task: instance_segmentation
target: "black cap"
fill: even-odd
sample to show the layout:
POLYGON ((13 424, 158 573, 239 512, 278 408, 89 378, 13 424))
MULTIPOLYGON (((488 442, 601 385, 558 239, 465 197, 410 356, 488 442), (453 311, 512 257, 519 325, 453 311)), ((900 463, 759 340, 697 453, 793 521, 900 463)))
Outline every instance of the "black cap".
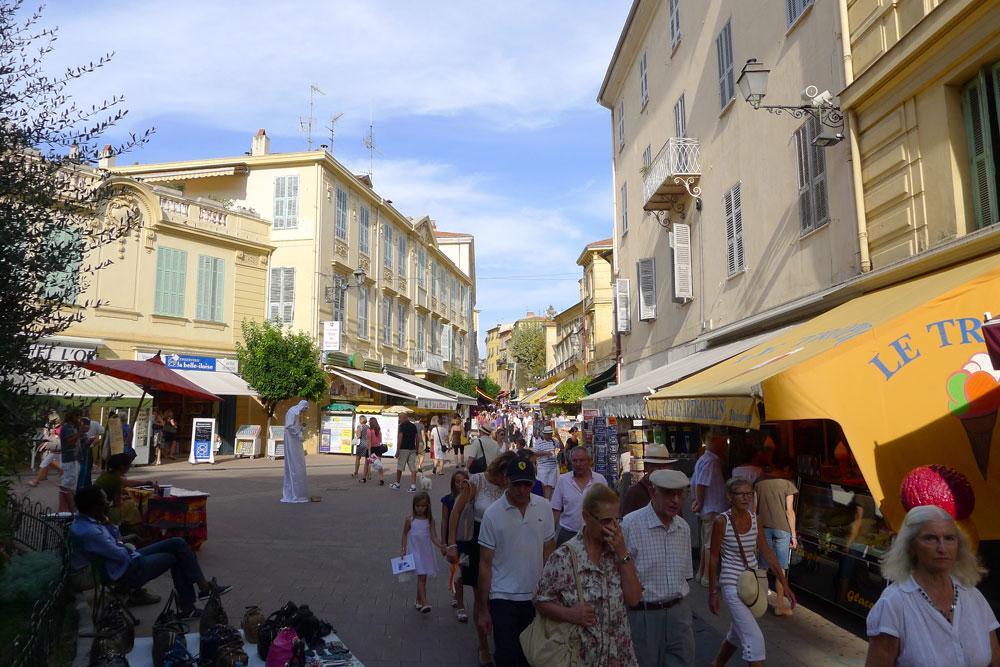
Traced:
POLYGON ((508 480, 511 483, 527 481, 534 482, 536 473, 534 465, 528 459, 519 457, 511 460, 506 469, 508 480))

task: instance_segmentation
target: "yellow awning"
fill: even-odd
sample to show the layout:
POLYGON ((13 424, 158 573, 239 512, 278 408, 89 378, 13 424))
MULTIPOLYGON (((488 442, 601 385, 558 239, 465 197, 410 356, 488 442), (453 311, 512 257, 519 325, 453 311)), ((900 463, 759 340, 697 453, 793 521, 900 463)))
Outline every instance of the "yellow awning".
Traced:
POLYGON ((648 413, 652 419, 752 427, 758 425, 756 402, 763 401, 766 420, 830 419, 840 424, 872 493, 893 525, 898 525, 904 513, 898 491, 903 476, 914 467, 933 463, 946 465, 963 473, 973 485, 977 500, 973 521, 984 539, 1000 539, 1000 514, 992 510, 1000 503, 1000 455, 990 458, 1000 400, 1000 372, 991 366, 980 330, 984 312, 1000 310, 1000 255, 993 255, 858 297, 741 354, 657 392, 649 398, 648 413))
POLYGON ((519 402, 523 405, 540 405, 542 400, 550 396, 563 381, 563 378, 554 382, 544 386, 532 393, 524 399, 519 402))
POLYGON ((370 414, 381 414, 385 410, 386 406, 372 405, 366 405, 358 405, 355 410, 357 413, 370 414))

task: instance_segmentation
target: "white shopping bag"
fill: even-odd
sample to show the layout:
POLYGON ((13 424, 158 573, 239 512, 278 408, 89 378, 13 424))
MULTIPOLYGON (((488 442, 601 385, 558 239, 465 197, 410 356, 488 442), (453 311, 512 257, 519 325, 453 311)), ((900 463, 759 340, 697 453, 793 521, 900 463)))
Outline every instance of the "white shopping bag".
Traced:
POLYGON ((402 583, 408 581, 413 577, 412 573, 416 570, 414 557, 411 553, 403 557, 393 558, 390 561, 393 574, 396 576, 398 582, 402 583))

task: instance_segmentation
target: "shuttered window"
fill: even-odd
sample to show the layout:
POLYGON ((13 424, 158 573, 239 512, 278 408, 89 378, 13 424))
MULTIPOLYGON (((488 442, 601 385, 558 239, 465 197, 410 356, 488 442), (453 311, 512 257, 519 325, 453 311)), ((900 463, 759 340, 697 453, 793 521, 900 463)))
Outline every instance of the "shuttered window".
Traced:
POLYGON ((398 240, 397 269, 399 277, 404 278, 407 276, 407 237, 401 232, 397 237, 398 240))
POLYGON ((674 132, 676 137, 687 137, 686 124, 686 115, 685 96, 682 94, 675 104, 673 109, 674 123, 674 132))
POLYGON ((648 321, 656 318, 656 265, 654 256, 637 260, 637 278, 639 298, 639 321, 648 321))
POLYGON ((994 143, 994 137, 998 136, 998 96, 1000 92, 1000 62, 982 71, 963 88, 963 108, 966 126, 970 161, 970 175, 975 223, 977 229, 997 223, 1000 218, 998 211, 998 193, 1000 189, 997 148, 994 143))
POLYGON ((790 25, 798 19, 808 6, 812 5, 814 0, 786 0, 786 11, 787 25, 790 25))
POLYGON ((440 345, 441 336, 440 333, 440 323, 436 320, 431 319, 429 324, 430 340, 430 353, 441 355, 440 345))
POLYGON ((673 269, 673 279, 674 299, 679 300, 688 300, 693 298, 692 262, 691 249, 691 232, 690 225, 682 223, 673 223, 670 235, 670 244, 672 249, 673 269))
POLYGON ((195 318, 204 321, 220 322, 224 321, 223 310, 224 260, 220 258, 198 255, 198 280, 195 318))
POLYGON ((464 368, 465 350, 465 334, 457 334, 457 353, 455 357, 455 361, 459 366, 464 368))
POLYGON ((469 303, 470 291, 468 286, 463 284, 461 288, 461 313, 463 316, 467 316, 469 311, 469 303))
POLYGON ((273 267, 270 271, 269 301, 268 318, 281 324, 289 324, 293 321, 294 315, 295 285, 295 269, 290 267, 273 267))
POLYGON ((402 350, 406 350, 406 334, 407 314, 405 305, 400 301, 397 305, 397 347, 402 350))
POLYGON ((620 190, 621 223, 621 234, 623 235, 628 232, 628 212, 627 183, 623 183, 620 190))
POLYGON ((631 312, 630 289, 630 279, 617 279, 615 283, 615 291, 616 331, 619 333, 628 333, 631 329, 631 312))
POLYGON ((641 102, 641 107, 645 107, 649 97, 648 84, 647 52, 643 51, 639 61, 640 98, 641 102))
POLYGON ((720 100, 720 108, 724 108, 734 97, 734 79, 731 22, 727 22, 716 38, 716 43, 720 100))
POLYGON ((158 247, 157 254, 156 281, 154 299, 154 314, 180 317, 184 317, 184 298, 186 274, 187 251, 164 247, 158 247))
POLYGON ((417 259, 416 274, 418 286, 422 288, 426 288, 426 269, 427 259, 425 250, 422 246, 418 248, 417 255, 417 259))
POLYGON ((346 242, 348 239, 348 192, 339 186, 336 189, 336 199, 335 222, 336 237, 341 240, 346 242))
POLYGON ((624 101, 620 100, 618 108, 618 126, 619 150, 623 150, 625 143, 625 132, 624 109, 624 101))
POLYGON ((369 301, 370 297, 369 288, 366 286, 359 289, 358 302, 358 338, 364 340, 368 340, 369 334, 369 301))
POLYGON ((360 252, 366 255, 370 254, 370 211, 365 205, 359 206, 359 248, 360 252))
POLYGON ((724 194, 723 201, 725 216, 727 247, 727 259, 728 275, 732 277, 745 269, 743 228, 741 204, 741 184, 739 182, 724 194))
POLYGON ((278 229, 288 229, 297 227, 298 199, 298 176, 278 176, 274 180, 273 215, 273 228, 278 229))
POLYGON ((426 339, 426 321, 425 316, 418 314, 416 320, 416 351, 425 351, 426 339))
POLYGON ((392 344, 392 323, 393 305, 391 297, 383 296, 382 307, 382 343, 387 346, 392 344))
POLYGON ((334 276, 333 301, 332 305, 333 313, 333 321, 341 322, 341 333, 346 332, 347 295, 348 289, 342 288, 337 284, 347 280, 339 276, 334 276))
POLYGON ((825 225, 829 220, 828 200, 824 149, 811 143, 821 130, 820 121, 811 116, 796 132, 794 138, 796 152, 800 226, 801 232, 806 233, 825 225))
POLYGON ((393 227, 387 223, 384 225, 383 242, 383 246, 384 266, 391 271, 393 267, 393 227))
POLYGON ((669 0, 669 13, 670 27, 671 47, 672 49, 676 48, 680 40, 681 36, 679 9, 680 0, 669 0))
POLYGON ((648 143, 645 149, 644 149, 642 157, 643 162, 644 176, 646 172, 647 173, 651 165, 652 159, 651 151, 651 147, 648 143))
POLYGON ((441 340, 442 354, 444 357, 445 361, 451 361, 453 356, 452 335, 452 327, 449 325, 442 325, 441 340))

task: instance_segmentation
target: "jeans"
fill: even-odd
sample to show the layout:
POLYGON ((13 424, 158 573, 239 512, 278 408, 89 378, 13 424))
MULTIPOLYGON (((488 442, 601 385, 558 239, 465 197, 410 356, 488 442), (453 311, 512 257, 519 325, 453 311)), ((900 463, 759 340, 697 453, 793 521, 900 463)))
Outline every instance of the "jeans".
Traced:
POLYGON ((497 667, 531 667, 523 653, 519 638, 522 631, 528 627, 534 618, 535 610, 532 601, 515 601, 503 599, 489 599, 489 609, 492 620, 495 649, 494 658, 497 667))
POLYGON ((557 535, 557 546, 560 546, 574 537, 579 533, 559 525, 557 535))
POLYGON ((180 609, 186 611, 194 607, 195 597, 195 585, 204 579, 201 569, 196 557, 182 538, 176 537, 160 541, 137 550, 139 556, 133 559, 127 570, 115 583, 132 588, 140 587, 170 570, 180 609))
MULTIPOLYGON (((789 566, 790 556, 791 534, 790 532, 778 529, 764 528, 766 542, 775 554, 779 563, 783 569, 787 570, 789 566)), ((758 568, 768 568, 768 563, 761 553, 758 557, 758 568)))

